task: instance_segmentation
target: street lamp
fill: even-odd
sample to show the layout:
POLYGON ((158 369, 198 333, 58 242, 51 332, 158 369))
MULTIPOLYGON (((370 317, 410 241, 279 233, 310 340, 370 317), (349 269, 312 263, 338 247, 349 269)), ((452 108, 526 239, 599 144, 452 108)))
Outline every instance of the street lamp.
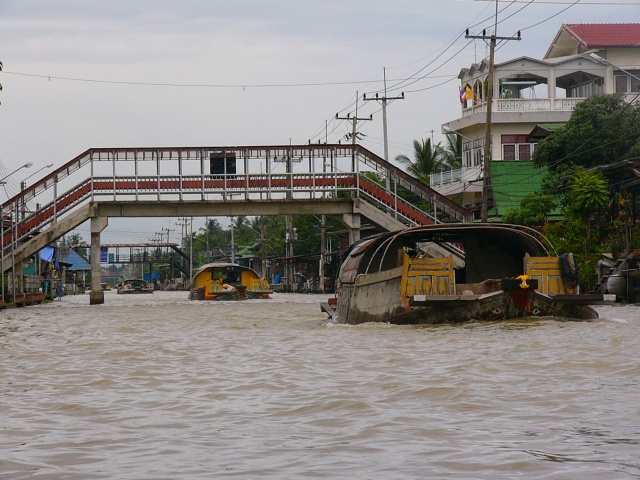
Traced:
MULTIPOLYGON (((0 271, 0 278, 1 276, 0 285, 0 298, 4 301, 4 251, 5 246, 4 243, 4 214, 1 204, 0 206, 0 271)), ((5 180, 23 168, 30 168, 33 164, 33 162, 27 162, 1 179, 0 180, 0 185, 5 185, 5 180)), ((14 298, 15 296, 15 265, 12 266, 12 271, 14 290, 14 298)), ((14 241, 12 241, 11 245, 12 259, 13 264, 14 241)))
POLYGON ((5 180, 20 170, 24 168, 30 168, 33 164, 33 162, 28 162, 26 163, 7 175, 1 179, 0 180, 0 185, 4 185, 5 184, 5 180))
POLYGON ((49 164, 44 166, 39 169, 33 173, 22 180, 21 185, 25 185, 21 187, 23 190, 26 186, 26 180, 34 176, 43 170, 47 168, 49 168, 53 166, 53 162, 49 164))
MULTIPOLYGON (((451 129, 448 125, 443 125, 442 128, 442 133, 447 134, 454 134, 464 138, 473 144, 473 149, 480 148, 481 144, 479 139, 475 139, 475 140, 468 137, 456 130, 451 129)), ((481 156, 483 156, 481 151, 481 156)), ((461 164, 462 162, 462 157, 461 159, 461 164)))
MULTIPOLYGON (((49 168, 54 164, 52 163, 42 167, 35 172, 23 179, 20 184, 20 191, 24 191, 26 189, 27 183, 26 185, 26 180, 27 180, 46 168, 49 168)), ((26 213, 26 206, 25 201, 23 196, 22 200, 21 209, 21 218, 24 220, 26 213)))
POLYGON ((474 144, 474 148, 475 147, 481 146, 479 144, 479 140, 477 139, 474 140, 460 133, 459 131, 451 129, 448 125, 443 125, 442 128, 442 133, 447 134, 455 134, 460 136, 468 140, 474 144))

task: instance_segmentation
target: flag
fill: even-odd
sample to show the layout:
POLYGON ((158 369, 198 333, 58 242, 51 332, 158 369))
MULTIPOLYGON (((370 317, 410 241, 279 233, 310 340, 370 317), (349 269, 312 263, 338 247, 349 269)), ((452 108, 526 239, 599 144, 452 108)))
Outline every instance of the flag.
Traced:
POLYGON ((468 99, 472 99, 474 96, 473 92, 469 84, 468 83, 465 87, 465 97, 468 101, 468 99))
POLYGON ((466 93, 462 87, 459 91, 460 97, 460 101, 463 105, 466 101, 466 93))

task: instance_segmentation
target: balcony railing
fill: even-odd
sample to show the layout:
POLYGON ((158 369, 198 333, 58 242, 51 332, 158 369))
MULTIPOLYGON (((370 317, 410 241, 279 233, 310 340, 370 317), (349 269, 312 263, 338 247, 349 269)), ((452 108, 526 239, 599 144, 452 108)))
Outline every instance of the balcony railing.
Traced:
POLYGON ((461 184, 465 185, 478 180, 482 178, 482 166, 480 165, 470 167, 465 167, 458 169, 435 173, 430 174, 430 186, 438 192, 440 187, 460 182, 461 184))
MULTIPOLYGON (((493 99, 493 111, 498 112, 569 112, 573 110, 577 104, 585 100, 585 98, 540 98, 536 99, 516 98, 511 98, 507 99, 493 99)), ((469 116, 475 113, 481 113, 486 112, 486 102, 463 109, 463 116, 469 116)))

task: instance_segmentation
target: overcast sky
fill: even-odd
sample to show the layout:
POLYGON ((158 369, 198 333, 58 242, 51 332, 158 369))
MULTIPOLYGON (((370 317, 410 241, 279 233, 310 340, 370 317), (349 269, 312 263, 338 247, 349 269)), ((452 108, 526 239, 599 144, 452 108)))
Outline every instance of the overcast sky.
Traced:
MULTIPOLYGON (((389 103, 387 114, 390 159, 401 153, 411 156, 413 139, 432 138, 441 142, 440 125, 460 116, 457 73, 488 55, 486 43, 463 38, 467 27, 474 34, 493 32, 496 0, 320 0, 236 0, 232 1, 180 0, 0 0, 0 57, 4 71, 0 73, 0 175, 4 176, 30 160, 34 165, 15 174, 0 196, 4 202, 21 179, 52 162, 56 168, 91 147, 259 145, 303 143, 325 139, 325 124, 330 144, 343 138, 351 126, 334 120, 335 114, 355 113, 355 98, 384 91, 382 69, 386 69, 388 96, 405 93, 405 99, 389 103)), ((501 0, 498 4, 498 36, 510 36, 521 30, 523 40, 500 43, 495 56, 498 63, 523 55, 542 58, 562 23, 619 23, 640 21, 640 0, 501 0)), ((374 117, 358 126, 365 147, 383 156, 382 115, 378 103, 358 101, 358 117, 374 117)), ((136 235, 141 242, 154 235, 152 226, 136 235)))

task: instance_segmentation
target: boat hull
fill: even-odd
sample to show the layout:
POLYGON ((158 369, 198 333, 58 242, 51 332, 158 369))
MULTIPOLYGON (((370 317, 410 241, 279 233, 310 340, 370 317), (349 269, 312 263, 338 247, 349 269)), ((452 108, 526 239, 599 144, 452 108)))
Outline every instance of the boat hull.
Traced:
POLYGON ((553 316, 579 320, 598 319, 598 313, 587 303, 595 300, 578 294, 574 259, 570 254, 560 257, 550 255, 536 236, 536 232, 517 226, 479 225, 441 225, 416 227, 370 237, 355 244, 348 250, 339 272, 335 306, 320 306, 334 321, 350 324, 377 322, 400 324, 428 324, 504 320, 516 318, 553 316), (458 259, 454 260, 452 255, 432 256, 424 254, 426 244, 437 245, 457 253, 458 259))
POLYGON ((427 324, 460 323, 475 321, 503 321, 517 318, 560 317, 577 320, 591 320, 599 318, 597 313, 591 306, 578 304, 568 301, 561 301, 535 291, 529 292, 525 305, 518 306, 514 303, 511 291, 498 290, 498 291, 483 295, 453 296, 449 298, 432 299, 422 302, 419 295, 414 305, 405 306, 394 302, 387 303, 386 309, 371 309, 369 301, 362 302, 358 295, 351 299, 349 312, 344 311, 341 317, 341 303, 339 300, 336 319, 339 323, 358 324, 369 322, 382 322, 394 324, 427 324))
POLYGON ((194 285, 189 294, 189 300, 229 301, 235 301, 253 299, 269 299, 272 292, 266 279, 261 277, 251 268, 231 263, 212 263, 200 267, 194 276, 194 285))
POLYGON ((117 294, 154 294, 154 289, 152 285, 145 281, 140 279, 127 279, 117 285, 117 294))

